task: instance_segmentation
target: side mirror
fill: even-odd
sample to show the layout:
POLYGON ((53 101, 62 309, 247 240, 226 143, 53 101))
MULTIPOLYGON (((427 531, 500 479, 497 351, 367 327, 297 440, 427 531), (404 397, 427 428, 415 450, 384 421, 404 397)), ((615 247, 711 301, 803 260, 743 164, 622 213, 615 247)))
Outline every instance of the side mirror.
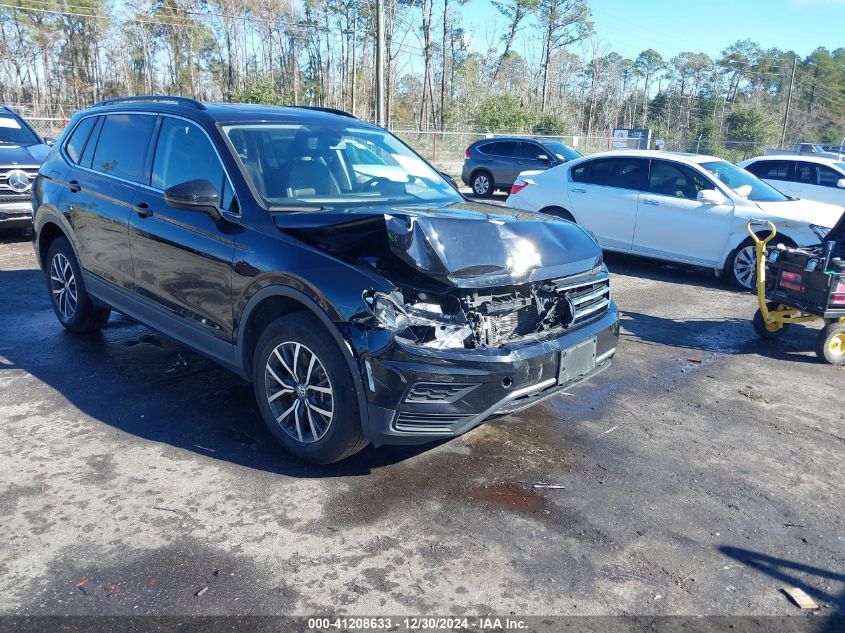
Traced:
POLYGON ((539 161, 544 162, 548 162, 550 161, 550 157, 548 155, 544 154, 540 154, 535 158, 539 161))
POLYGON ((451 186, 457 190, 459 188, 457 183, 453 177, 447 173, 442 171, 438 171, 439 175, 445 179, 451 186))
POLYGON ((55 137, 50 136, 46 136, 44 137, 43 138, 44 142, 47 146, 52 147, 56 144, 57 140, 55 137))
POLYGON ((845 178, 842 178, 838 180, 836 184, 837 188, 840 188, 845 189, 845 178))
POLYGON ((197 179, 171 186, 164 193, 165 202, 172 208, 193 211, 199 211, 207 213, 215 220, 219 220, 222 216, 219 210, 219 196, 216 186, 208 180, 202 179, 197 179))
POLYGON ((706 189, 698 192, 697 197, 697 201, 707 204, 716 204, 716 205, 724 203, 726 199, 720 192, 714 189, 706 189))

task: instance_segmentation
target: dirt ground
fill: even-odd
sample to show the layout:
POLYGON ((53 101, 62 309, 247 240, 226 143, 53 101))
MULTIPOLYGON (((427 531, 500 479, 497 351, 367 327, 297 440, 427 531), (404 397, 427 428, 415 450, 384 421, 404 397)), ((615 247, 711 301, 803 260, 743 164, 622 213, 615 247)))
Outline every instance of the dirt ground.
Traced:
POLYGON ((314 467, 290 458, 263 427, 248 384, 190 351, 117 314, 103 334, 78 338, 63 332, 49 308, 46 286, 27 241, 6 235, 0 258, 0 614, 502 614, 795 615, 800 612, 780 590, 787 585, 801 587, 821 604, 820 614, 845 613, 844 370, 819 364, 811 353, 815 331, 800 327, 779 343, 763 343, 750 328, 755 298, 729 289, 709 272, 618 256, 608 257, 614 293, 623 314, 623 335, 614 367, 575 391, 451 441, 417 448, 372 448, 334 467, 314 467), (530 482, 551 482, 563 488, 534 488, 530 482))

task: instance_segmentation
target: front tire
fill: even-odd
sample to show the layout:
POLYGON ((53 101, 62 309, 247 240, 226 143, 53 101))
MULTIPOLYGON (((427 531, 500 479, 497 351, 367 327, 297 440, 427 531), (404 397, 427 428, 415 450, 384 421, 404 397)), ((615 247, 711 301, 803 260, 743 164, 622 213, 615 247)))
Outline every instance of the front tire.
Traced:
POLYGON ((830 364, 840 366, 845 365, 845 323, 839 322, 835 322, 827 325, 820 331, 817 337, 816 348, 817 356, 822 360, 830 364))
POLYGON ((255 395, 264 420, 272 434, 289 452, 304 460, 320 464, 328 464, 342 460, 362 450, 367 444, 362 431, 355 387, 347 365, 338 346, 321 325, 315 325, 316 317, 307 312, 298 312, 275 319, 263 332, 257 344, 253 362, 253 380, 255 395))
POLYGON ((480 197, 489 197, 493 195, 495 189, 493 179, 490 173, 485 171, 479 171, 474 174, 471 181, 471 187, 475 196, 480 197))
MULTIPOLYGON (((784 335, 791 324, 787 323, 779 324, 769 324, 764 320, 762 312, 758 309, 753 319, 753 327, 758 336, 767 340, 775 340, 779 339, 784 335)), ((780 308, 780 304, 773 302, 767 302, 768 311, 772 312, 776 311, 780 308)))
POLYGON ((45 268, 52 307, 60 323, 68 330, 76 334, 93 332, 103 329, 107 324, 110 314, 110 309, 94 306, 85 288, 80 268, 69 242, 64 238, 57 238, 50 245, 45 263, 45 268))
POLYGON ((735 285, 748 290, 756 288, 756 252, 754 242, 749 238, 740 244, 729 256, 726 267, 726 272, 729 280, 735 285))

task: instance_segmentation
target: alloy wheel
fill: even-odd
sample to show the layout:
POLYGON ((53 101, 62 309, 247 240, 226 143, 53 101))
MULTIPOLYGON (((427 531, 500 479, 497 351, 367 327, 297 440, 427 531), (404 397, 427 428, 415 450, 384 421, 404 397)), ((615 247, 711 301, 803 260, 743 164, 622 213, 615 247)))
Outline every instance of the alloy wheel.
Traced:
POLYGON ((749 289, 753 287, 756 275, 756 252, 754 246, 748 246, 739 250, 736 255, 733 262, 733 273, 738 282, 744 287, 749 289))
POLYGON ((313 443, 323 438, 329 429, 334 417, 334 396, 331 382, 323 364, 313 351, 299 342, 287 341, 275 347, 267 360, 265 368, 265 394, 272 414, 281 428, 294 439, 303 443, 313 443))
POLYGON ((473 185, 474 192, 478 195, 483 195, 487 194, 490 188, 490 183, 488 178, 484 175, 480 175, 475 178, 473 185))
POLYGON ((53 258, 50 269, 51 289, 57 310, 64 321, 68 321, 73 318, 76 310, 78 298, 77 291, 77 284, 72 266, 66 256, 58 252, 53 258))

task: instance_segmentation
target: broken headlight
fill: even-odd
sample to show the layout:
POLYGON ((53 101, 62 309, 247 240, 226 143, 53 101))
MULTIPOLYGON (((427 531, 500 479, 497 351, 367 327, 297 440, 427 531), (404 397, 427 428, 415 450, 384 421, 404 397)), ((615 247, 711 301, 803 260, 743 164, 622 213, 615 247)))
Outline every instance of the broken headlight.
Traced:
POLYGON ((442 310, 439 305, 428 303, 420 303, 403 305, 393 296, 381 293, 375 293, 366 299, 379 326, 390 331, 405 341, 428 348, 441 349, 463 348, 465 340, 472 334, 472 330, 466 320, 442 314, 442 310))

